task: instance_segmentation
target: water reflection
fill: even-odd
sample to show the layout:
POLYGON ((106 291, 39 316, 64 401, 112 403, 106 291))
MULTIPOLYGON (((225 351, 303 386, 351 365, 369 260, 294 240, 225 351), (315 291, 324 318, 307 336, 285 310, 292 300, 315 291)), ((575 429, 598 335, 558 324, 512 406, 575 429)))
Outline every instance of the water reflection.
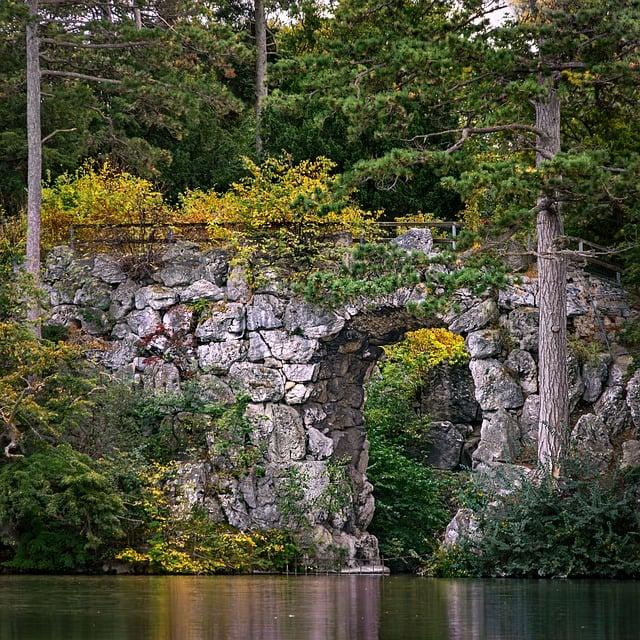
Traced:
POLYGON ((0 577, 0 640, 437 640, 632 640, 640 637, 640 583, 631 582, 578 581, 574 582, 524 581, 431 580, 405 577, 382 578, 361 576, 193 578, 189 577, 0 577))

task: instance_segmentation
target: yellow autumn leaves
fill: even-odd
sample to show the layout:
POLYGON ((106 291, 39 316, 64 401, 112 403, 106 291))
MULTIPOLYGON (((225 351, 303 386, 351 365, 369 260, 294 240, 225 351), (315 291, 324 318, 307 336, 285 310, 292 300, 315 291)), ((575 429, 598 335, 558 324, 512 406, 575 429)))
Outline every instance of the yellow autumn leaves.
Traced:
POLYGON ((333 162, 325 158, 305 161, 294 165, 289 158, 270 158, 259 166, 246 158, 247 177, 233 185, 225 192, 194 190, 182 195, 177 206, 171 207, 149 181, 115 170, 107 163, 96 169, 88 165, 75 174, 61 176, 43 190, 43 241, 46 248, 67 241, 70 226, 82 224, 145 224, 206 223, 211 243, 231 249, 247 258, 258 253, 274 258, 294 258, 313 254, 319 244, 335 241, 337 235, 344 233, 356 238, 372 238, 375 228, 373 224, 378 214, 364 211, 355 205, 350 192, 342 187, 333 162))

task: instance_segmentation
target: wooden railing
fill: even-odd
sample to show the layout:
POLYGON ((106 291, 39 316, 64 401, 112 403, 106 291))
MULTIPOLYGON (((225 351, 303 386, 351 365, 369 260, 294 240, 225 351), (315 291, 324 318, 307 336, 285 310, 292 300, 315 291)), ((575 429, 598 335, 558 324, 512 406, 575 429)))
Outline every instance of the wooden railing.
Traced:
POLYGON ((584 260, 591 270, 596 272, 596 275, 605 275, 605 277, 613 277, 618 285, 621 283, 624 267, 614 259, 608 261, 602 259, 602 256, 612 256, 611 249, 606 247, 578 237, 570 236, 565 236, 565 243, 564 248, 569 251, 577 251, 577 259, 584 260))
MULTIPOLYGON (((76 224, 71 226, 69 232, 69 244, 74 249, 91 246, 96 247, 129 247, 171 243, 177 240, 191 240, 204 243, 208 238, 207 231, 207 223, 122 223, 120 224, 76 224), (91 232, 91 239, 86 239, 87 232, 91 232)), ((605 260, 601 257, 611 255, 611 249, 579 237, 566 236, 564 248, 586 263, 586 268, 598 276, 614 280, 620 285, 624 267, 614 259, 605 260)), ((459 221, 429 221, 425 222, 383 221, 374 223, 387 238, 396 237, 394 231, 410 228, 427 228, 441 231, 434 235, 433 243, 450 245, 455 251, 460 232, 464 227, 459 221)), ((533 254, 534 239, 530 238, 528 250, 533 254)))
POLYGON ((449 235, 445 238, 434 235, 433 242, 437 244, 450 244, 454 251, 456 248, 456 243, 459 233, 463 227, 462 223, 455 221, 429 221, 423 222, 385 221, 375 223, 380 229, 385 229, 419 228, 440 229, 445 230, 449 235))
POLYGON ((207 223, 120 223, 118 224, 73 224, 69 230, 69 245, 75 250, 87 246, 117 246, 163 244, 173 242, 179 239, 184 240, 190 239, 203 241, 207 239, 207 223), (87 232, 93 232, 90 239, 86 239, 87 232), (125 230, 129 232, 125 236, 125 230))

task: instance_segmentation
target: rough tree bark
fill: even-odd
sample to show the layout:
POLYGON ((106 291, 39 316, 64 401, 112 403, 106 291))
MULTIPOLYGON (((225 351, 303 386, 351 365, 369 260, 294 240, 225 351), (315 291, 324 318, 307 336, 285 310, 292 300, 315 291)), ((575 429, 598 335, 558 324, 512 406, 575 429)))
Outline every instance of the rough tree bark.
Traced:
MULTIPOLYGON (((538 429, 538 462, 554 477, 559 477, 562 458, 565 451, 569 416, 567 369, 566 302, 566 262, 556 240, 563 235, 563 228, 560 205, 554 194, 542 194, 538 201, 537 232, 539 286, 539 381, 540 409, 538 429)), ((538 135, 536 166, 560 152, 560 102, 554 87, 549 81, 545 98, 535 101, 536 126, 543 134, 538 135)))
POLYGON ((136 0, 132 0, 132 5, 134 20, 135 27, 138 31, 142 29, 142 19, 141 12, 136 0))
MULTIPOLYGON (((41 199, 42 155, 40 113, 41 115, 41 82, 40 69, 38 0, 28 0, 29 18, 26 28, 26 68, 27 90, 27 123, 28 169, 27 226, 26 253, 26 270, 32 277, 35 284, 39 284, 40 264, 40 243, 41 225, 40 221, 41 199)), ((39 332, 37 304, 33 303, 29 309, 28 318, 37 334, 39 332)))
POLYGON ((264 0, 254 0, 255 24, 256 47, 257 51, 256 60, 256 103, 255 107, 256 119, 256 124, 255 145, 258 158, 262 155, 263 148, 262 131, 262 114, 264 101, 267 96, 267 29, 264 4, 264 0))

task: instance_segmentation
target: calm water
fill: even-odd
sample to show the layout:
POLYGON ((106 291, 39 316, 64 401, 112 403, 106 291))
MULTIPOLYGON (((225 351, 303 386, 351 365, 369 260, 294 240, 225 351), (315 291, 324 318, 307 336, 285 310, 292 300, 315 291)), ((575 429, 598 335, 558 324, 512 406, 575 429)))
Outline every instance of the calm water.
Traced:
POLYGON ((564 581, 515 581, 437 580, 408 577, 204 577, 30 577, 0 576, 0 639, 5 640, 396 640, 602 640, 640 639, 640 582, 564 581))

